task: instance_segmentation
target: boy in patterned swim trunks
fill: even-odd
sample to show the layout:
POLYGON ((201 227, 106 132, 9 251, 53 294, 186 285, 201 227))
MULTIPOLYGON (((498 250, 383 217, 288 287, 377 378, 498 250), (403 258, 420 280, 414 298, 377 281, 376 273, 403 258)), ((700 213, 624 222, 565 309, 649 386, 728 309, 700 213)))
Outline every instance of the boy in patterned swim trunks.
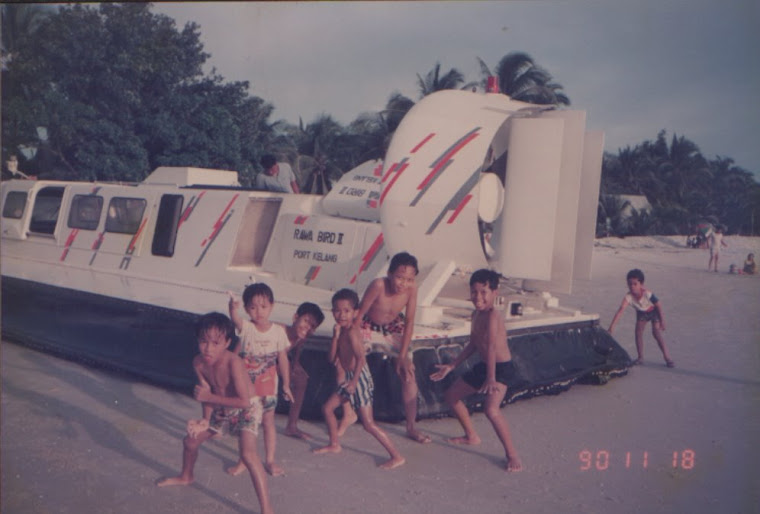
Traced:
POLYGON ((417 291, 416 276, 419 271, 416 257, 402 251, 392 257, 386 277, 374 279, 369 285, 361 301, 356 323, 361 332, 366 345, 378 344, 395 359, 395 370, 400 379, 402 396, 406 420, 406 428, 408 437, 420 443, 429 443, 432 438, 416 429, 417 405, 418 388, 415 375, 415 370, 410 349, 417 302, 417 291))
POLYGON ((667 366, 672 369, 675 365, 668 352, 662 333, 665 329, 665 325, 661 302, 652 292, 644 288, 644 273, 638 269, 629 270, 626 278, 629 291, 624 297, 621 305, 611 321, 608 331, 611 335, 614 327, 627 305, 631 305, 636 311, 635 339, 638 357, 633 364, 637 365, 642 363, 643 357, 643 333, 647 323, 652 321, 652 332, 663 354, 667 366))
POLYGON ((328 427, 329 437, 329 444, 323 447, 314 449, 314 453, 339 453, 342 449, 339 443, 338 424, 334 411, 345 402, 349 402, 357 412, 365 430, 378 440, 390 455, 390 459, 378 466, 384 469, 391 469, 403 465, 405 461, 385 432, 374 421, 372 412, 373 382, 366 360, 364 348, 359 330, 354 324, 359 302, 358 295, 350 289, 341 289, 332 296, 333 313, 337 326, 334 333, 330 354, 336 356, 335 362, 339 375, 346 378, 338 384, 337 391, 330 396, 323 407, 323 413, 328 427))
MULTIPOLYGON (((283 476, 284 470, 275 462, 276 437, 275 420, 274 416, 277 403, 278 385, 278 372, 283 381, 283 396, 288 402, 293 400, 290 384, 290 368, 287 353, 290 344, 285 328, 281 325, 271 322, 269 318, 274 306, 274 296, 270 287, 262 282, 246 286, 242 298, 245 311, 251 319, 246 321, 240 313, 240 300, 230 292, 229 309, 230 316, 239 335, 239 340, 234 350, 244 361, 246 369, 253 384, 254 395, 260 398, 263 404, 262 424, 264 433, 265 453, 264 467, 268 473, 274 476, 283 476)), ((245 468, 241 461, 227 470, 232 476, 241 473, 245 468)))
POLYGON ((249 472, 258 497, 262 513, 272 513, 264 468, 257 452, 256 438, 261 417, 261 402, 254 397, 251 384, 241 358, 228 350, 234 335, 234 326, 228 317, 220 313, 210 313, 201 317, 195 329, 200 353, 193 359, 193 367, 200 383, 194 389, 194 398, 202 403, 202 419, 188 421, 188 434, 183 441, 183 455, 182 470, 179 476, 164 479, 158 482, 157 486, 188 485, 194 482, 193 472, 200 446, 216 433, 226 430, 239 438, 240 458, 249 472))
POLYGON ((450 443, 476 445, 482 441, 475 430, 467 407, 462 400, 468 396, 478 392, 486 395, 483 410, 494 429, 504 448, 507 461, 506 471, 522 471, 522 463, 512 442, 508 424, 501 413, 500 406, 506 395, 508 384, 514 373, 504 320, 504 313, 493 308, 499 283, 499 274, 489 269, 482 269, 473 273, 470 280, 470 294, 475 310, 472 315, 470 341, 451 364, 436 365, 438 370, 429 377, 434 381, 440 381, 477 351, 482 359, 473 369, 457 379, 446 391, 445 399, 465 431, 465 436, 447 439, 450 443))

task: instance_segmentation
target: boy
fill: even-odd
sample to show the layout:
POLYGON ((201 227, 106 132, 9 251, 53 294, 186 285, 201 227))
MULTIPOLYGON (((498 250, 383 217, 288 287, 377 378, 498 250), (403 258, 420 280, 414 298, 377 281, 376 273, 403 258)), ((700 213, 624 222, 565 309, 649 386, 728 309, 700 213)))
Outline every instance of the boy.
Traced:
POLYGON ((230 319, 220 313, 210 313, 201 317, 196 327, 196 333, 200 354, 193 359, 193 366, 200 383, 194 390, 194 398, 202 403, 203 419, 188 421, 188 434, 183 441, 183 458, 181 475, 159 481, 157 486, 188 485, 194 482, 193 471, 201 444, 217 433, 226 431, 239 437, 240 458, 249 473, 259 500, 262 513, 272 513, 264 469, 257 451, 256 439, 262 413, 261 403, 254 398, 251 384, 242 361, 238 356, 227 351, 234 336, 234 327, 230 319))
MULTIPOLYGON (((278 383, 278 368, 283 381, 283 395, 287 401, 292 401, 292 394, 290 388, 290 372, 287 351, 290 344, 284 327, 269 320, 274 304, 274 297, 271 288, 262 282, 246 286, 242 297, 244 308, 251 320, 244 320, 239 311, 240 301, 230 292, 229 309, 230 317, 240 337, 234 351, 242 357, 256 396, 262 399, 263 409, 262 424, 264 433, 265 451, 264 467, 268 473, 274 476, 282 476, 285 472, 275 461, 276 436, 274 415, 277 403, 278 383)), ((244 464, 240 461, 227 471, 235 476, 244 470, 244 464)))
POLYGON ((647 323, 652 321, 652 332, 663 354, 667 367, 672 368, 676 365, 670 357, 662 333, 665 329, 664 317, 660 300, 652 292, 644 288, 644 273, 638 269, 631 269, 626 276, 629 291, 625 296, 609 327, 608 331, 611 335, 615 326, 626 306, 630 304, 636 311, 635 341, 638 357, 632 364, 637 365, 643 362, 643 332, 647 323))
POLYGON ((406 428, 408 437, 420 443, 430 443, 431 437, 416 430, 417 403, 418 389, 410 347, 417 302, 417 291, 416 276, 419 272, 416 258, 408 253, 404 252, 394 255, 390 262, 387 276, 373 280, 369 285, 361 301, 356 323, 361 330, 365 343, 380 342, 395 358, 395 369, 401 381, 402 397, 406 419, 406 428))
POLYGON ((293 318, 293 323, 285 330, 291 346, 288 353, 291 364, 291 381, 293 397, 293 401, 290 407, 285 434, 292 437, 310 440, 311 436, 299 429, 297 425, 304 399, 307 384, 309 376, 299 361, 303 345, 307 338, 311 336, 319 325, 324 321, 324 314, 316 304, 304 301, 298 308, 293 318))
POLYGON ((482 441, 475 431, 468 410, 462 399, 477 392, 485 394, 484 412, 491 423, 504 448, 507 460, 506 471, 511 472, 522 470, 522 463, 513 445, 507 421, 501 414, 500 406, 507 392, 508 383, 514 374, 514 367, 507 341, 507 335, 503 314, 494 308, 500 276, 492 270, 480 269, 472 274, 470 281, 470 296, 475 309, 472 315, 470 340, 463 350, 451 364, 435 365, 439 369, 429 377, 434 381, 439 381, 477 351, 482 360, 469 371, 455 381, 445 394, 445 400, 451 408, 465 431, 465 436, 447 439, 450 443, 476 445, 482 441))
POLYGON ((333 313, 337 326, 330 353, 336 355, 336 367, 344 373, 345 381, 338 384, 337 391, 330 396, 323 407, 323 413, 328 427, 329 437, 329 444, 323 447, 314 449, 314 453, 337 453, 342 450, 338 440, 338 424, 334 411, 347 400, 357 412, 365 430, 377 439, 390 455, 390 459, 379 465, 383 469, 393 469, 404 464, 405 460, 397 450, 387 435, 374 421, 372 411, 373 381, 365 357, 365 351, 359 331, 354 325, 359 302, 358 295, 350 289, 341 289, 332 296, 333 313))
POLYGON ((716 273, 718 270, 718 263, 721 247, 728 246, 723 239, 722 227, 721 225, 717 225, 709 237, 710 259, 708 265, 708 271, 712 268, 716 273))

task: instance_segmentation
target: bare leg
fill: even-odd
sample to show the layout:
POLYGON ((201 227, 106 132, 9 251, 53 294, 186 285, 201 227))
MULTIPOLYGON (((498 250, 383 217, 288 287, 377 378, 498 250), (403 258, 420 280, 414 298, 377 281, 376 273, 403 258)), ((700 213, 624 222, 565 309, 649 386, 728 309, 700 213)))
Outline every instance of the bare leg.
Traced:
POLYGON ((427 435, 417 430, 416 426, 418 387, 414 373, 413 363, 409 363, 409 368, 410 372, 406 375, 402 372, 399 376, 401 382, 402 398, 405 413, 407 434, 410 439, 423 444, 430 443, 432 439, 427 435))
POLYGON ((504 384, 498 383, 498 392, 489 393, 486 397, 484 407, 484 413, 491 423, 505 450, 507 462, 506 470, 510 472, 522 470, 522 463, 512 442, 508 423, 501 413, 500 405, 504 398, 508 388, 504 384))
POLYGON ((263 412, 262 420, 262 424, 265 446, 265 458, 264 467, 269 474, 273 476, 279 476, 284 475, 284 470, 275 462, 276 440, 275 414, 274 409, 263 412))
POLYGON ((400 466, 405 463, 405 459, 397 450, 388 436, 374 421, 372 413, 372 405, 363 406, 358 409, 358 413, 365 430, 375 437, 390 455, 391 458, 378 466, 383 469, 392 469, 400 466))
POLYGON ((337 435, 341 438, 345 433, 349 426, 355 423, 358 419, 356 412, 353 409, 347 400, 343 401, 341 405, 343 409, 343 416, 339 423, 337 435))
POLYGON ((308 377, 305 373, 297 373, 293 372, 291 378, 291 386, 294 397, 288 415, 288 421, 285 430, 285 434, 292 437, 308 440, 312 439, 311 435, 300 430, 297 426, 304 400, 308 377))
POLYGON ((262 514, 272 514, 273 510, 270 501, 265 471, 257 452, 256 437, 252 432, 245 430, 240 432, 239 441, 239 448, 241 459, 245 466, 248 470, 255 490, 259 500, 262 514))
POLYGON ((634 364, 639 364, 643 362, 643 334, 647 321, 641 320, 637 320, 635 327, 635 341, 638 357, 634 364))
POLYGON ((341 447, 338 441, 338 423, 334 412, 341 403, 342 399, 337 393, 333 393, 326 402, 323 407, 323 414, 328 428, 329 440, 328 445, 314 449, 313 453, 317 454, 328 453, 338 453, 341 451, 341 447))
POLYGON ((652 333, 658 344, 662 352, 667 366, 669 367, 673 367, 675 366, 674 362, 670 356, 665 344, 664 338, 658 322, 653 322, 652 327, 652 333))
POLYGON ((465 431, 465 436, 450 438, 447 441, 454 444, 465 444, 476 445, 482 442, 476 432, 467 408, 462 399, 478 391, 472 387, 459 377, 445 393, 445 401, 450 407, 465 431))
POLYGON ((714 257, 714 272, 718 272, 718 267, 719 253, 716 253, 714 257))
POLYGON ((183 439, 183 447, 182 470, 180 475, 176 477, 166 478, 156 484, 161 487, 173 485, 188 485, 194 482, 193 474, 194 466, 198 456, 198 451, 201 444, 210 438, 215 433, 209 430, 207 430, 197 435, 198 436, 194 438, 188 435, 183 439))

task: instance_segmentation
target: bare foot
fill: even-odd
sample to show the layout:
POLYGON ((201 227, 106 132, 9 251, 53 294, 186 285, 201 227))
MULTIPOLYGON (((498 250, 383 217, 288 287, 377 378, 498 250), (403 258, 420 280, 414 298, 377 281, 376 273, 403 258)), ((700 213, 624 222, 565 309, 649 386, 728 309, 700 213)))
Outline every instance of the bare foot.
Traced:
POLYGON ((428 435, 421 432, 415 430, 415 431, 411 432, 407 432, 407 436, 411 439, 421 444, 426 444, 431 442, 432 438, 428 435))
POLYGON ((337 445, 329 445, 322 447, 313 449, 312 452, 316 454, 331 453, 340 453, 342 449, 340 445, 336 444, 337 445))
POLYGON ((481 443, 481 439, 477 436, 473 436, 472 438, 465 436, 449 438, 446 441, 452 444, 473 445, 477 445, 481 443))
POLYGON ((517 472, 522 471, 523 467, 522 468, 522 463, 519 457, 513 457, 507 459, 506 472, 517 472))
POLYGON ((670 360, 666 360, 666 366, 669 368, 674 368, 675 366, 675 364, 673 360, 671 358, 670 360))
POLYGON ((286 427, 284 432, 287 436, 299 439, 307 440, 308 441, 313 440, 313 438, 309 433, 304 432, 297 428, 286 427))
POLYGON ((337 434, 340 438, 346 431, 349 426, 355 423, 359 419, 356 413, 351 407, 344 407, 344 415, 339 424, 337 434))
POLYGON ((186 479, 180 476, 174 477, 164 479, 156 483, 157 486, 162 487, 176 485, 188 485, 193 483, 193 479, 186 479))
POLYGON ((246 470, 245 465, 241 462, 243 461, 239 461, 234 465, 227 468, 226 467, 226 472, 232 476, 236 476, 242 473, 246 470))
POLYGON ((635 359, 637 360, 632 361, 632 365, 641 365, 643 363, 643 359, 641 358, 635 359))
POLYGON ((265 463, 264 466, 265 470, 272 476, 282 476, 286 473, 285 472, 282 468, 275 463, 265 463))
POLYGON ((383 463, 378 466, 382 469, 388 470, 396 468, 401 466, 405 464, 405 458, 399 456, 399 457, 389 459, 389 460, 383 463))

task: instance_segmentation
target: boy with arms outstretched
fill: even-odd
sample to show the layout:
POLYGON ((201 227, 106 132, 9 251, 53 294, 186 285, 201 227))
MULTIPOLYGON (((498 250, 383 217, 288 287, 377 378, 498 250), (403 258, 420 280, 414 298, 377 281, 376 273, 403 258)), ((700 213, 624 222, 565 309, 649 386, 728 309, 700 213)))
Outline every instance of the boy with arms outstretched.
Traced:
POLYGON ((202 419, 188 421, 188 434, 183 441, 183 455, 182 470, 179 476, 158 481, 158 486, 188 485, 194 482, 193 472, 200 445, 216 433, 227 431, 239 437, 240 460, 249 472, 260 503, 262 513, 272 513, 264 468, 257 452, 256 438, 262 414, 261 402, 254 397, 251 384, 242 360, 228 350, 234 335, 234 327, 229 318, 220 313, 210 313, 201 317, 196 327, 196 333, 200 354, 193 359, 193 367, 200 383, 194 390, 194 398, 202 403, 202 419))
POLYGON ((291 376, 291 382, 293 397, 288 416, 288 420, 285 430, 285 434, 292 437, 310 440, 311 436, 298 428, 297 424, 299 419, 309 375, 300 363, 300 356, 306 339, 311 336, 324 319, 324 315, 321 309, 315 303, 303 302, 298 308, 294 316, 292 324, 285 330, 291 346, 287 353, 290 360, 291 376))
POLYGON ((420 443, 429 443, 432 438, 416 429, 417 404, 418 388, 415 376, 415 370, 410 349, 417 303, 417 291, 416 276, 419 272, 416 258, 408 253, 402 252, 393 256, 390 262, 387 276, 373 280, 369 285, 362 299, 355 325, 361 329, 365 343, 379 342, 385 346, 387 351, 395 357, 395 369, 400 379, 408 437, 420 443))
POLYGON ((632 364, 637 365, 643 362, 643 333, 647 323, 652 321, 652 332, 662 352, 667 367, 671 368, 676 367, 668 352, 662 333, 665 329, 665 323, 661 303, 655 294, 644 287, 645 274, 639 269, 634 269, 629 271, 626 277, 629 291, 624 297, 618 310, 611 321, 608 331, 611 335, 614 328, 627 305, 631 305, 636 311, 635 340, 638 357, 632 364))
POLYGON ((506 471, 521 471, 522 464, 512 442, 508 424, 499 409, 507 391, 507 385, 514 373, 514 369, 507 341, 507 335, 503 313, 494 308, 500 276, 492 270, 482 269, 473 273, 470 280, 470 294, 475 310, 472 315, 470 340, 463 350, 451 364, 435 365, 439 369, 429 377, 434 381, 440 381, 451 371, 477 351, 482 360, 469 371, 457 379, 445 393, 445 400, 451 408, 465 431, 465 436, 448 439, 450 443, 477 445, 482 441, 475 431, 468 409, 462 400, 466 397, 478 392, 485 394, 484 412, 491 423, 504 448, 507 460, 506 471))
POLYGON ((342 368, 345 381, 339 383, 337 391, 330 396, 323 407, 323 413, 328 427, 329 437, 329 445, 315 449, 313 453, 337 453, 342 450, 338 440, 338 423, 334 411, 347 400, 357 412, 365 430, 377 439, 390 455, 390 459, 379 466, 384 469, 390 469, 403 465, 406 461, 397 450, 385 432, 375 423, 372 412, 373 382, 365 357, 365 351, 359 331, 354 325, 359 302, 358 295, 350 289, 341 289, 333 295, 332 301, 334 317, 337 325, 330 354, 336 356, 336 366, 342 368))
MULTIPOLYGON (((263 283, 256 283, 246 287, 243 293, 243 306, 251 320, 245 320, 240 313, 240 302, 234 294, 229 291, 229 314, 239 335, 239 340, 234 350, 243 360, 253 386, 254 394, 262 399, 263 411, 262 422, 265 446, 265 459, 264 466, 267 472, 274 476, 284 475, 284 471, 275 461, 276 435, 274 414, 277 403, 278 385, 278 372, 283 381, 283 395, 287 401, 292 401, 292 394, 290 388, 290 370, 287 355, 287 350, 290 344, 284 327, 269 320, 274 304, 274 297, 271 288, 263 283)), ((230 474, 237 475, 245 469, 241 461, 227 470, 230 474)))

